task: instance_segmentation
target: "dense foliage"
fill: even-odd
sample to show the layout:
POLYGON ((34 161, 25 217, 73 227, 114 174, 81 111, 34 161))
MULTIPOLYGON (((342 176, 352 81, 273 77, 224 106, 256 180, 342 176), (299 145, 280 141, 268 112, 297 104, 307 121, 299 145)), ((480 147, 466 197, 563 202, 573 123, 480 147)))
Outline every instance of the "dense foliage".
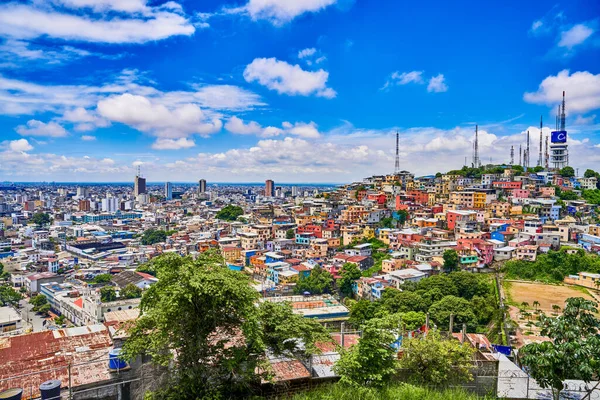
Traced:
POLYGON ((30 221, 35 224, 39 226, 47 225, 51 222, 51 218, 49 214, 45 213, 35 213, 32 217, 30 221))
POLYGON ((295 230, 293 229, 289 229, 287 230, 286 231, 286 239, 293 239, 295 236, 295 230))
POLYGON ((265 349, 276 355, 286 355, 298 351, 305 353, 314 348, 314 341, 320 341, 328 337, 321 325, 317 322, 292 313, 290 305, 283 303, 264 303, 256 307, 259 295, 249 284, 248 277, 223 266, 223 259, 219 253, 211 250, 200 254, 197 259, 170 254, 156 258, 153 263, 159 281, 144 292, 140 306, 140 315, 124 347, 124 357, 131 359, 139 354, 151 355, 154 363, 171 366, 172 381, 153 396, 157 398, 234 398, 247 396, 252 386, 259 383, 261 376, 268 379, 269 369, 264 360, 265 349))
POLYGON ((232 205, 227 205, 217 212, 216 217, 218 219, 228 221, 234 221, 240 216, 244 214, 244 212, 242 208, 238 206, 232 205))
POLYGON ((14 290, 11 286, 7 285, 0 285, 0 306, 17 306, 22 297, 21 294, 14 290))
POLYGON ((115 288, 111 286, 105 286, 100 289, 101 302, 109 302, 117 300, 117 296, 115 288))
POLYGON ((449 272, 457 270, 459 265, 459 258, 458 254, 455 250, 451 249, 449 250, 445 250, 443 254, 443 264, 445 271, 449 272))
POLYGON ((355 264, 351 263, 345 263, 340 271, 341 278, 337 282, 341 295, 345 297, 350 297, 353 293, 353 282, 361 277, 361 272, 359 268, 355 264))
POLYGON ((600 204, 600 189, 594 189, 592 190, 583 190, 582 192, 582 196, 586 201, 587 202, 591 204, 600 204))
POLYGON ((566 166, 560 170, 560 175, 567 178, 569 177, 573 177, 575 176, 575 172, 574 168, 569 166, 566 166))
POLYGON ((119 295, 121 298, 128 299, 140 298, 142 295, 142 290, 138 287, 135 285, 131 283, 127 285, 120 291, 119 295))
POLYGON ((511 279, 535 280, 555 283, 562 282, 565 276, 585 271, 595 273, 600 273, 600 257, 592 254, 587 254, 583 249, 578 249, 575 254, 568 254, 565 248, 558 251, 550 251, 546 254, 539 254, 534 262, 529 261, 517 260, 507 261, 502 268, 506 278, 511 279))
POLYGON ((104 284, 110 282, 112 278, 112 276, 110 273, 107 273, 103 274, 99 274, 94 277, 90 282, 92 284, 104 284))
POLYGON ((578 297, 567 299, 562 315, 555 318, 541 315, 539 325, 541 329, 541 335, 548 337, 553 341, 529 344, 521 349, 522 363, 526 365, 530 374, 542 387, 551 388, 555 399, 559 399, 563 386, 563 382, 567 379, 578 379, 589 382, 600 374, 600 337, 598 333, 600 326, 600 321, 597 317, 598 312, 597 303, 578 297))
POLYGON ((148 229, 143 234, 141 240, 141 245, 151 245, 162 242, 165 242, 167 236, 166 232, 162 230, 148 229))
POLYGON ((306 292, 314 295, 316 294, 333 293, 333 284, 334 280, 331 274, 317 265, 313 268, 308 276, 301 277, 294 288, 294 292, 297 294, 302 294, 306 292))
POLYGON ((459 331, 463 323, 467 325, 470 330, 474 330, 479 326, 485 326, 491 321, 497 312, 497 303, 494 291, 489 276, 460 271, 447 274, 435 275, 421 280, 417 283, 407 283, 399 290, 389 288, 384 291, 380 300, 372 302, 368 300, 349 301, 350 315, 349 322, 358 327, 363 325, 371 319, 387 314, 414 312, 424 313, 429 312, 432 322, 445 331, 449 325, 450 314, 454 314, 454 330, 459 331))
POLYGON ((326 386, 321 386, 310 391, 295 395, 291 400, 400 400, 482 400, 482 398, 460 389, 453 389, 440 391, 423 387, 418 387, 403 383, 391 384, 382 388, 370 387, 356 387, 338 383, 326 386))

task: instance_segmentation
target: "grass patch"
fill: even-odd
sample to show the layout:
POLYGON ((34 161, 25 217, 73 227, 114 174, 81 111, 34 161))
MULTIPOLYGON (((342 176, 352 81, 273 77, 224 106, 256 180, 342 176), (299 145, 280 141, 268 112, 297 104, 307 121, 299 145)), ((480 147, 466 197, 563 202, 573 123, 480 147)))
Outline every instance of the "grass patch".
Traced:
POLYGON ((581 286, 573 285, 566 285, 566 286, 571 288, 593 298, 593 297, 587 288, 581 286))
POLYGON ((294 400, 401 400, 476 400, 482 398, 459 389, 436 390, 400 383, 381 388, 352 387, 336 384, 322 386, 316 389, 290 397, 294 400))
POLYGON ((505 304, 508 305, 515 306, 519 307, 513 299, 511 293, 512 284, 511 282, 506 280, 502 280, 502 285, 505 297, 505 304))

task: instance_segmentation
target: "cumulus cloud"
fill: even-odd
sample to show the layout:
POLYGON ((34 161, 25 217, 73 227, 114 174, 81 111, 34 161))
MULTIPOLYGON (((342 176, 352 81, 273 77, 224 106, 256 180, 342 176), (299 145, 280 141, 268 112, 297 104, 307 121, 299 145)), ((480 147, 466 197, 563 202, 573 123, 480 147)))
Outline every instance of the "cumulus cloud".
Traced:
POLYGON ((27 140, 27 139, 22 138, 24 139, 12 140, 14 141, 9 141, 8 146, 9 149, 13 151, 20 152, 24 152, 29 151, 33 149, 33 147, 27 140))
POLYGON ((0 6, 0 34, 17 39, 33 39, 44 36, 60 39, 104 43, 140 43, 159 40, 178 35, 191 36, 196 28, 183 13, 181 7, 147 6, 145 2, 125 1, 104 1, 96 2, 88 1, 68 0, 57 2, 64 7, 43 7, 40 2, 24 3, 8 3, 0 6), (117 15, 88 12, 90 8, 94 11, 118 10, 117 15))
POLYGON ((424 71, 416 71, 404 72, 400 73, 399 71, 396 71, 391 74, 389 78, 381 89, 384 90, 394 85, 405 85, 410 83, 423 84, 424 82, 422 75, 424 71))
POLYGON ((196 143, 192 140, 185 138, 173 139, 159 138, 152 144, 152 148, 158 150, 174 150, 194 147, 196 143))
POLYGON ((225 129, 234 134, 247 135, 254 135, 265 138, 283 135, 292 135, 305 138, 317 138, 321 136, 317 126, 314 122, 305 123, 303 122, 297 122, 293 124, 286 121, 282 123, 282 128, 271 126, 263 127, 255 121, 245 122, 241 119, 235 116, 230 118, 225 125, 225 129))
POLYGON ((595 75, 587 71, 581 71, 570 74, 569 70, 561 70, 557 75, 546 77, 540 84, 537 91, 533 92, 525 92, 524 99, 527 103, 542 104, 553 107, 562 102, 562 92, 566 91, 567 106, 566 111, 569 113, 582 113, 600 108, 600 73, 595 75))
POLYGON ((274 58, 256 58, 251 63, 246 66, 243 75, 247 82, 252 82, 256 81, 262 85, 281 94, 306 96, 315 95, 319 97, 334 98, 337 93, 326 85, 329 76, 328 72, 321 69, 314 71, 308 71, 304 70, 298 65, 292 65, 274 58))
POLYGON ((74 123, 74 129, 81 132, 93 130, 99 127, 106 127, 110 125, 109 121, 103 118, 98 117, 96 114, 82 107, 77 107, 77 108, 68 110, 65 112, 62 118, 63 121, 74 123))
POLYGON ((158 137, 167 138, 181 138, 193 134, 199 134, 203 136, 207 136, 218 131, 222 128, 222 121, 216 117, 210 118, 196 104, 182 104, 169 108, 163 104, 153 101, 147 97, 126 93, 118 96, 113 96, 98 102, 98 111, 101 116, 111 121, 123 123, 141 131, 146 132, 158 137))
POLYGON ((291 1, 269 0, 249 0, 247 4, 240 7, 228 9, 227 12, 237 14, 245 14, 254 20, 266 20, 277 26, 283 25, 291 21, 302 14, 312 12, 317 12, 331 5, 336 3, 337 0, 297 0, 291 1))
POLYGON ((445 84, 445 79, 443 74, 438 74, 437 76, 431 77, 428 84, 427 89, 428 92, 439 93, 448 91, 448 87, 446 83, 445 84))
POLYGON ((577 24, 567 30, 560 33, 560 40, 557 46, 571 49, 576 46, 581 44, 585 41, 594 33, 594 29, 584 24, 577 24))
POLYGON ((18 125, 15 129, 20 135, 25 136, 31 136, 54 137, 63 137, 67 136, 67 132, 62 126, 55 122, 51 121, 47 123, 37 120, 29 120, 26 125, 18 125))
POLYGON ((316 52, 316 49, 314 48, 308 48, 301 50, 298 54, 298 58, 302 59, 305 58, 313 56, 316 52))
POLYGON ((96 139, 96 137, 91 135, 82 135, 81 138, 81 140, 86 141, 95 141, 96 139))

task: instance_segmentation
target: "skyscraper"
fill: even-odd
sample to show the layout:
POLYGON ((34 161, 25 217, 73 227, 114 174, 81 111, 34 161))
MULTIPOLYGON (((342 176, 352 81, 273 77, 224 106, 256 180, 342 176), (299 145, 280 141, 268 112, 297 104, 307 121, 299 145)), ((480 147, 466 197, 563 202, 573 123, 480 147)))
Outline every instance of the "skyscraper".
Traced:
POLYGON ((165 196, 166 200, 172 200, 172 183, 170 182, 166 182, 165 185, 165 196))
POLYGON ((206 180, 204 179, 200 179, 199 182, 198 190, 198 194, 201 194, 206 192, 206 180))
POLYGON ((138 170, 134 180, 134 196, 138 196, 138 195, 146 193, 146 179, 141 177, 139 168, 138 166, 138 170))
POLYGON ((274 195, 274 181, 272 180, 266 180, 265 185, 265 196, 268 197, 273 197, 274 195))

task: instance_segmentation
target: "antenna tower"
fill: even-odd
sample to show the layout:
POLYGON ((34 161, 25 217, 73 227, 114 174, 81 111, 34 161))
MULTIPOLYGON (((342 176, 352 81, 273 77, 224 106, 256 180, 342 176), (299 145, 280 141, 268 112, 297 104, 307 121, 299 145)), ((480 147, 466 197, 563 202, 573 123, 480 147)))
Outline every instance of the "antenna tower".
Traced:
POLYGON ((511 146, 510 155, 510 165, 512 166, 514 163, 514 146, 511 146))
POLYGON ((478 125, 476 125, 475 136, 473 150, 473 167, 477 169, 480 165, 479 153, 478 148, 478 125))
POLYGON ((565 110, 565 91, 563 91, 562 110, 561 114, 560 115, 560 129, 561 131, 565 131, 565 123, 566 119, 565 110))
POLYGON ((137 177, 141 176, 141 169, 139 164, 137 167, 136 176, 139 176, 137 177))
POLYGON ((546 136, 545 139, 545 168, 548 169, 549 167, 549 159, 548 142, 548 136, 546 136))
POLYGON ((523 146, 519 145, 519 165, 523 166, 522 157, 522 147, 523 146))
POLYGON ((542 148, 543 142, 543 135, 542 131, 543 125, 543 118, 541 115, 540 120, 540 124, 539 143, 539 153, 538 166, 542 166, 543 162, 542 148))
POLYGON ((399 133, 397 130, 396 135, 396 146, 395 159, 395 163, 394 174, 398 174, 400 171, 399 149, 399 133))
POLYGON ((525 162, 525 168, 529 168, 530 164, 530 134, 528 130, 527 132, 527 144, 525 162))

